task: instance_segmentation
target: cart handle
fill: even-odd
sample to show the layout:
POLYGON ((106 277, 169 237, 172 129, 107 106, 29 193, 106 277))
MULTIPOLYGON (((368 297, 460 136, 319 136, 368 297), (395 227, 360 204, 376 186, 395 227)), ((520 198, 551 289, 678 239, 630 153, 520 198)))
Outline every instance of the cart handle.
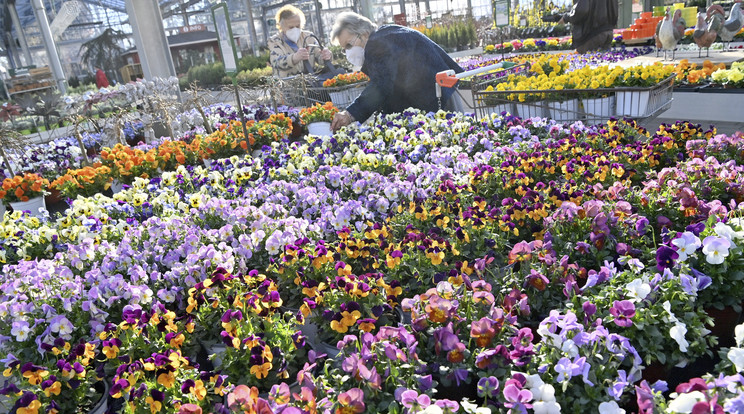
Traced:
POLYGON ((455 86, 460 79, 472 76, 497 69, 508 69, 518 65, 516 63, 507 61, 503 61, 498 63, 467 71, 455 74, 454 70, 448 70, 436 73, 436 83, 441 87, 446 87, 450 88, 455 86))
POLYGON ((455 74, 454 70, 449 70, 438 72, 435 77, 435 91, 437 99, 441 108, 442 87, 446 87, 450 88, 455 86, 459 79, 498 69, 508 69, 518 65, 517 63, 507 61, 503 61, 498 63, 475 69, 455 74))

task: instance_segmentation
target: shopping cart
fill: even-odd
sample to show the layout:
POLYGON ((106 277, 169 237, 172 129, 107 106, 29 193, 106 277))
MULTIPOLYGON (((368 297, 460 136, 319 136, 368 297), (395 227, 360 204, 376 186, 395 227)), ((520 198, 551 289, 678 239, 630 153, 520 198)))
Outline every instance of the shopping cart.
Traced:
MULTIPOLYGON (((276 92, 272 94, 275 101, 292 106, 311 106, 316 103, 332 102, 338 108, 345 109, 359 96, 368 82, 362 82, 354 84, 335 87, 322 87, 323 81, 331 76, 345 72, 334 67, 331 62, 325 61, 324 66, 325 70, 311 74, 302 74, 285 78, 275 79, 276 92)), ((310 50, 319 47, 322 51, 323 46, 319 38, 311 34, 305 38, 304 47, 310 50), (318 44, 307 43, 308 38, 314 38, 318 44)))
POLYGON ((671 75, 653 86, 647 87, 625 87, 590 89, 550 90, 517 90, 501 91, 497 90, 497 84, 507 79, 506 72, 500 76, 489 75, 487 79, 483 74, 499 69, 507 69, 513 73, 526 73, 526 65, 503 65, 508 62, 500 63, 457 74, 452 71, 440 72, 437 76, 437 94, 441 97, 441 86, 452 87, 462 78, 476 76, 471 85, 473 108, 478 118, 494 113, 508 112, 523 118, 536 117, 546 117, 561 122, 583 121, 590 123, 607 122, 611 117, 632 119, 643 121, 654 118, 671 107, 675 74, 671 75))

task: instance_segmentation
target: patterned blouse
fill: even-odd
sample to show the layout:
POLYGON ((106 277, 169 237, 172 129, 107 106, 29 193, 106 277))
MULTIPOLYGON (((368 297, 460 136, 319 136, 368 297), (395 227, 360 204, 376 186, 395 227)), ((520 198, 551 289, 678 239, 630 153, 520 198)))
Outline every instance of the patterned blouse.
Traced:
MULTIPOLYGON (((270 65, 272 66, 274 76, 281 77, 287 77, 296 75, 306 72, 304 60, 292 65, 291 55, 296 52, 285 40, 283 33, 280 32, 271 37, 268 42, 268 46, 270 53, 270 65)), ((317 65, 324 64, 320 55, 322 51, 314 37, 310 37, 311 32, 303 30, 297 43, 298 47, 306 47, 310 55, 309 62, 314 71, 317 65)))

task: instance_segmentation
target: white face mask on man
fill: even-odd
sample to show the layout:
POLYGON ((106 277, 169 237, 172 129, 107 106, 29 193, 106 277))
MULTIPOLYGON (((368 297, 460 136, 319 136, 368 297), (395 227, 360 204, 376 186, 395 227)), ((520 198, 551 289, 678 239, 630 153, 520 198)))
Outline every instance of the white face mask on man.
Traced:
POLYGON ((290 29, 285 32, 286 37, 293 42, 298 42, 301 33, 301 29, 297 27, 290 29))
POLYGON ((349 49, 345 51, 346 58, 353 66, 360 69, 364 62, 364 48, 360 46, 354 46, 349 49))

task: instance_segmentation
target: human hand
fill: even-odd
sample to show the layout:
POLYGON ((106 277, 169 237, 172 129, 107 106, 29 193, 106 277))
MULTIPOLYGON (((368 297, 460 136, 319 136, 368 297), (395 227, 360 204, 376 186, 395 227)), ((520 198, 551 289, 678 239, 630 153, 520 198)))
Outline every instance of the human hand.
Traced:
POLYGON ((294 62, 298 62, 309 59, 309 53, 307 49, 305 48, 299 48, 293 55, 293 60, 294 62))
POLYGON ((326 60, 325 61, 333 59, 332 58, 332 54, 330 50, 326 48, 324 48, 321 52, 321 56, 322 60, 326 60))
POLYGON ((336 131, 342 127, 348 125, 354 121, 354 117, 347 111, 342 111, 335 114, 333 119, 331 123, 331 127, 332 131, 336 131))

